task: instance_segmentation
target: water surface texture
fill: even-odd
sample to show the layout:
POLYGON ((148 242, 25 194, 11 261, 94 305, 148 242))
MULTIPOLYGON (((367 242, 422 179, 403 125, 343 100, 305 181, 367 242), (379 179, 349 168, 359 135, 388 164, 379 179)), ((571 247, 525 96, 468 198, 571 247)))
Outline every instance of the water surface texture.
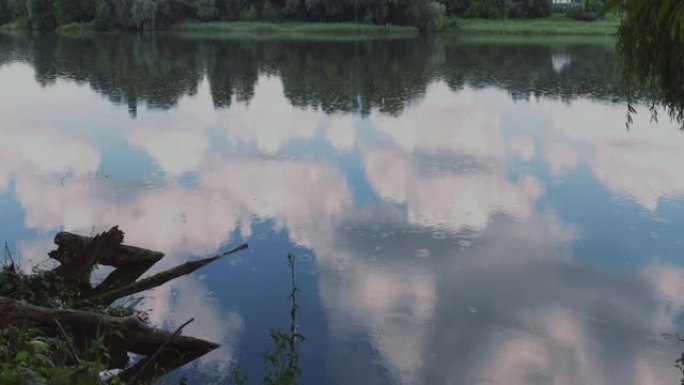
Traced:
POLYGON ((210 37, 199 35, 144 34, 70 38, 47 35, 0 35, 0 237, 20 259, 22 267, 43 266, 55 232, 64 229, 89 234, 118 224, 127 233, 127 242, 167 253, 157 270, 248 242, 250 249, 148 293, 142 305, 154 323, 172 329, 194 316, 185 333, 221 342, 223 347, 185 370, 193 383, 229 383, 227 368, 235 361, 256 384, 262 378, 263 352, 271 347, 268 330, 289 325, 287 252, 295 253, 299 289, 299 327, 308 340, 299 349, 305 384, 616 384, 676 384, 681 376, 673 365, 682 348, 664 334, 684 332, 684 266, 681 259, 684 219, 684 137, 678 126, 664 118, 652 123, 644 106, 627 131, 619 62, 611 40, 474 38, 337 40, 265 37, 210 37))

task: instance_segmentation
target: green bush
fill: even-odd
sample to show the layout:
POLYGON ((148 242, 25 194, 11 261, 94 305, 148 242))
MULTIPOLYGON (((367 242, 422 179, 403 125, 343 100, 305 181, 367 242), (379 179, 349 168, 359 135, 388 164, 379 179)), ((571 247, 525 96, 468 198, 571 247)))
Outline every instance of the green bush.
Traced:
POLYGON ((98 374, 107 368, 99 359, 87 359, 93 357, 103 357, 107 352, 101 341, 93 341, 86 357, 82 357, 76 366, 71 359, 72 355, 67 345, 62 338, 57 338, 46 335, 38 329, 21 329, 11 326, 0 329, 0 384, 39 384, 62 385, 86 385, 100 383, 111 385, 121 385, 120 381, 115 378, 105 382, 101 382, 98 374))
POLYGON ((447 11, 445 5, 434 1, 432 1, 427 4, 427 22, 426 29, 429 31, 439 31, 443 29, 446 23, 446 15, 447 11))

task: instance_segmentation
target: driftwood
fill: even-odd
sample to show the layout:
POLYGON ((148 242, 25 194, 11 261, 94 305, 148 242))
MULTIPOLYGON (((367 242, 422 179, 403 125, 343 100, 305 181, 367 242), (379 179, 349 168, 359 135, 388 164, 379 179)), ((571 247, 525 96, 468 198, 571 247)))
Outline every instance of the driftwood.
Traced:
MULTIPOLYGON (((157 263, 165 255, 160 252, 122 244, 124 233, 115 227, 110 231, 115 230, 121 232, 121 240, 118 245, 114 246, 112 253, 100 257, 97 262, 102 265, 117 267, 122 267, 131 265, 136 266, 143 262, 157 263)), ((50 252, 49 257, 61 263, 72 255, 76 254, 89 244, 91 243, 94 238, 75 234, 68 232, 59 232, 54 239, 54 243, 58 245, 58 249, 50 252)))
POLYGON ((116 226, 108 231, 98 235, 92 239, 93 240, 76 252, 67 259, 63 259, 61 265, 53 270, 59 276, 69 285, 77 283, 80 280, 89 280, 92 267, 101 260, 111 259, 117 246, 123 241, 123 234, 116 226))
MULTIPOLYGON (((108 316, 97 313, 77 310, 52 309, 33 305, 0 296, 0 325, 5 326, 13 325, 21 327, 33 326, 52 331, 57 323, 72 331, 85 330, 98 331, 100 337, 104 337, 104 344, 109 347, 115 346, 125 351, 154 357, 145 358, 124 371, 120 377, 129 385, 135 385, 152 382, 156 378, 172 370, 188 363, 218 348, 218 344, 208 341, 171 333, 151 327, 134 317, 121 318, 108 316), (131 381, 131 375, 137 373, 137 379, 131 381), (140 364, 147 363, 146 367, 140 364)), ((108 365, 109 368, 124 368, 127 361, 117 366, 108 365)))
POLYGON ((89 300, 103 303, 108 305, 120 298, 134 294, 157 287, 169 281, 181 276, 187 275, 208 264, 228 255, 232 254, 247 248, 248 244, 244 244, 236 248, 218 255, 209 258, 187 262, 174 268, 164 271, 126 286, 122 287, 100 294, 93 295, 88 297, 89 300))
MULTIPOLYGON (((93 330, 100 330, 101 335, 108 336, 124 335, 123 345, 128 351, 143 355, 154 354, 170 337, 171 333, 151 327, 134 317, 113 317, 93 312, 78 310, 54 309, 37 306, 5 297, 0 297, 0 325, 31 326, 51 329, 55 327, 55 319, 67 329, 76 329, 81 328, 93 330)), ((177 336, 168 345, 168 349, 176 350, 187 354, 202 355, 220 346, 212 342, 185 336, 177 336)))
POLYGON ((136 384, 148 382, 150 378, 154 378, 156 373, 163 372, 177 366, 177 365, 165 357, 161 356, 163 354, 172 355, 171 360, 177 355, 172 351, 168 349, 169 344, 179 335, 185 326, 194 321, 194 318, 179 326, 174 333, 169 337, 165 343, 161 345, 155 353, 142 360, 121 374, 120 378, 129 384, 136 384), (165 365, 169 365, 168 369, 165 365))
MULTIPOLYGON (((183 325, 173 333, 151 327, 135 317, 115 317, 89 311, 74 309, 56 309, 39 306, 0 295, 0 327, 11 325, 22 327, 37 327, 57 335, 61 334, 66 341, 75 360, 79 360, 78 352, 84 352, 93 337, 102 337, 109 350, 108 368, 126 369, 118 376, 129 385, 148 384, 159 376, 194 360, 219 347, 216 343, 181 335, 183 325), (147 356, 128 368, 128 352, 147 356), (67 330, 74 336, 75 346, 70 343, 67 330)), ((107 306, 117 299, 159 286, 173 279, 190 273, 220 258, 247 248, 246 244, 213 257, 189 262, 143 279, 137 280, 164 256, 159 252, 123 244, 124 233, 116 226, 91 238, 67 232, 59 232, 55 238, 58 248, 48 254, 61 264, 52 271, 60 277, 68 287, 78 284, 77 299, 74 306, 79 307, 95 302, 107 306), (90 288, 90 273, 96 264, 112 266, 117 268, 94 289, 90 288)))

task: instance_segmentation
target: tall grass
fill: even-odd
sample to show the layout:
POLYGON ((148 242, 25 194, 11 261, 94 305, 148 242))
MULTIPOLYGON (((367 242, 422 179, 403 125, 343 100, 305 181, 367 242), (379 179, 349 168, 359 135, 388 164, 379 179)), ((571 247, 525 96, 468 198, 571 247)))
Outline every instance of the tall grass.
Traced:
POLYGON ((562 16, 555 15, 549 18, 537 19, 459 19, 456 23, 458 30, 464 33, 493 34, 546 35, 612 35, 616 34, 620 21, 618 18, 612 17, 604 20, 590 21, 573 20, 562 16))

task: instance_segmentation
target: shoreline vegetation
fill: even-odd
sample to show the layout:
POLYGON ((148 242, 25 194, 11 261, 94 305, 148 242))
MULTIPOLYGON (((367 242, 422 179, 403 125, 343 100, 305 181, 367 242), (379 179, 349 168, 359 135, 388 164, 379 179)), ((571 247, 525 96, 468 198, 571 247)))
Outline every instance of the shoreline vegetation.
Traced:
POLYGON ((213 21, 209 22, 193 21, 187 21, 172 25, 168 30, 173 31, 198 32, 226 32, 249 33, 309 33, 332 34, 413 34, 417 33, 417 28, 410 26, 388 25, 382 25, 355 23, 334 23, 312 22, 233 22, 213 21))
POLYGON ((98 31, 170 31, 264 33, 284 33, 358 35, 400 33, 419 33, 423 35, 449 32, 513 34, 616 34, 620 16, 604 13, 608 0, 584 0, 567 4, 554 4, 549 0, 408 0, 404 1, 368 0, 361 2, 357 0, 80 0, 0 0, 0 24, 14 22, 10 28, 65 32, 98 31))
POLYGON ((120 370, 119 374, 102 383, 109 385, 148 385, 166 373, 195 360, 220 347, 216 343, 179 334, 192 319, 171 333, 148 324, 146 314, 135 308, 140 299, 134 300, 132 305, 124 306, 113 304, 119 299, 144 292, 191 273, 219 259, 247 248, 245 244, 210 258, 191 261, 141 279, 147 271, 164 257, 164 253, 123 244, 124 234, 117 226, 108 231, 89 237, 63 232, 57 234, 54 241, 58 248, 48 253, 49 257, 60 264, 52 270, 34 270, 33 274, 26 274, 17 269, 5 245, 5 259, 12 262, 0 265, 0 334, 0 384, 48 383, 57 385, 76 384, 96 384, 101 373, 114 369, 120 370), (98 265, 110 266, 114 270, 102 281, 94 286, 91 275, 98 265), (130 363, 130 353, 145 357, 130 363))
MULTIPOLYGON (((558 15, 554 15, 547 18, 533 19, 473 19, 449 18, 438 34, 491 35, 558 36, 612 36, 616 34, 621 20, 615 17, 592 21, 575 20, 558 15)), ((417 27, 386 24, 382 25, 361 23, 295 22, 239 21, 183 21, 158 30, 166 32, 193 32, 231 34, 289 34, 350 35, 375 35, 379 36, 400 35, 417 35, 418 31, 417 27)), ((80 23, 76 22, 63 25, 56 28, 57 32, 68 34, 90 33, 96 31, 92 22, 80 23)), ((0 30, 9 31, 26 29, 16 22, 0 25, 0 30)))
MULTIPOLYGON (((219 348, 220 344, 182 334, 183 328, 194 321, 193 317, 172 332, 155 327, 149 321, 149 315, 137 307, 143 300, 142 293, 189 274, 215 261, 248 248, 247 243, 212 257, 189 261, 167 270, 143 277, 165 255, 160 252, 124 244, 124 233, 116 227, 91 237, 65 232, 57 233, 54 242, 58 247, 47 255, 60 264, 51 270, 34 269, 30 275, 17 268, 6 244, 4 252, 5 262, 0 265, 0 374, 0 384, 103 385, 150 385, 171 372, 219 348), (100 265, 114 268, 103 281, 94 284, 91 274, 100 265)), ((291 281, 289 330, 271 329, 270 336, 275 348, 264 353, 265 371, 264 383, 274 385, 296 385, 302 369, 298 366, 297 346, 306 339, 297 329, 297 288, 294 256, 290 254, 287 258, 291 281)), ((247 377, 238 366, 232 366, 230 373, 235 385, 247 385, 247 377)), ((180 384, 188 384, 187 379, 181 378, 180 384)))
POLYGON ((470 34, 515 35, 616 35, 620 24, 620 19, 616 17, 607 17, 606 19, 591 21, 576 20, 560 16, 554 15, 548 18, 532 19, 459 19, 456 24, 457 31, 470 34))

